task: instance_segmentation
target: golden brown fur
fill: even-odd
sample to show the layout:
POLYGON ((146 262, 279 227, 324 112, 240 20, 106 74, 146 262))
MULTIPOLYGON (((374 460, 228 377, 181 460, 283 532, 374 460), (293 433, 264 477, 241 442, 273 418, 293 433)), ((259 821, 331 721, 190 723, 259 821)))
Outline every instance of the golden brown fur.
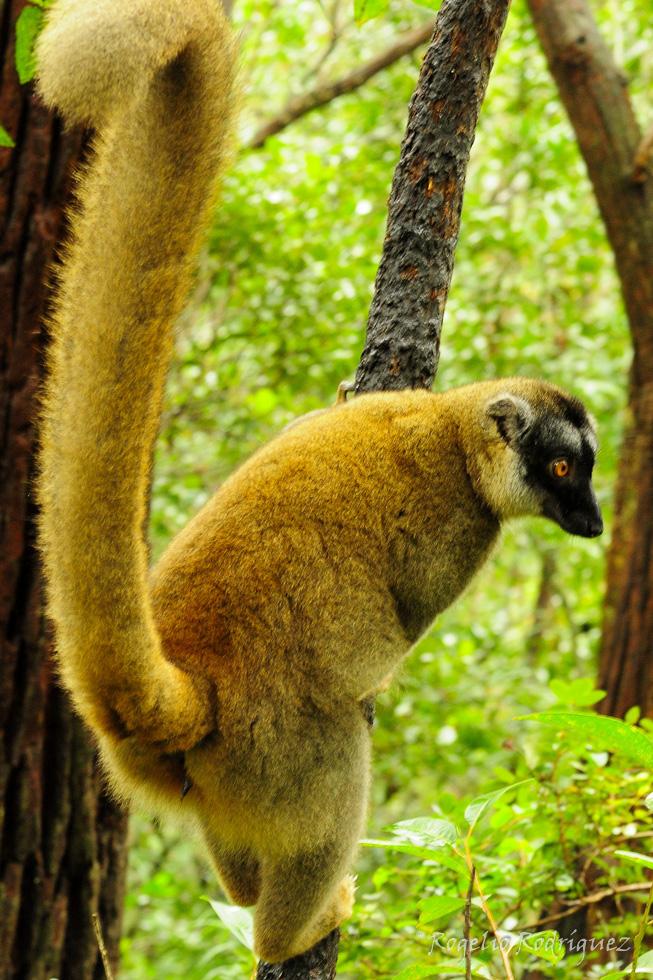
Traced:
POLYGON ((212 720, 194 681, 163 660, 146 593, 147 553, 141 534, 152 447, 158 426, 160 398, 171 349, 172 326, 185 298, 194 256, 213 197, 232 106, 232 44, 226 24, 212 0, 186 2, 135 0, 59 0, 52 10, 38 48, 40 88, 46 100, 60 107, 68 119, 92 121, 100 127, 94 159, 80 186, 80 203, 52 325, 53 339, 43 425, 40 492, 43 514, 41 541, 48 573, 50 613, 55 621, 62 674, 85 717, 102 732, 133 731, 157 739, 163 722, 171 743, 191 744, 212 728, 212 720))
POLYGON ((96 155, 81 183, 80 198, 53 323, 53 348, 45 403, 40 497, 43 511, 41 539, 62 676, 84 717, 96 732, 117 794, 183 818, 200 829, 228 894, 239 904, 256 904, 255 943, 260 956, 275 962, 302 951, 340 922, 350 911, 354 885, 348 875, 366 814, 370 740, 360 701, 378 690, 436 615, 456 598, 488 555, 503 518, 539 511, 538 499, 523 483, 518 455, 500 435, 488 405, 507 392, 547 411, 561 394, 550 385, 518 379, 472 386, 437 395, 421 392, 369 395, 300 421, 245 463, 169 547, 148 585, 144 521, 149 464, 174 322, 187 291, 192 261, 223 162, 233 100, 233 52, 229 31, 213 0, 57 0, 39 47, 41 91, 70 118, 90 120, 99 126, 96 155))

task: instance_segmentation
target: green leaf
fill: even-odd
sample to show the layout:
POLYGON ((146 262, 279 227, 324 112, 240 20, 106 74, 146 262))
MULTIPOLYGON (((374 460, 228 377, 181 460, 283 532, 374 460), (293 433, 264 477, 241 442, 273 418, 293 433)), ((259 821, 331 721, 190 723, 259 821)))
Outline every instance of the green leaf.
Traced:
MULTIPOLYGON (((464 963, 458 961, 450 963, 444 962, 427 966, 411 966, 393 976, 393 980, 426 980, 426 978, 437 977, 465 976, 467 967, 464 963)), ((491 976, 483 965, 473 960, 471 976, 475 980, 488 980, 491 976)))
POLYGON ((417 837, 426 844, 430 846, 441 847, 447 844, 454 844, 458 838, 458 831, 454 824, 449 821, 436 818, 423 817, 400 821, 391 827, 392 832, 398 837, 417 837))
POLYGON ((591 706, 604 698, 606 693, 604 690, 596 689, 591 678, 578 678, 571 681, 556 679, 552 680, 549 686, 551 690, 562 704, 580 707, 591 706))
POLYGON ((615 855, 623 858, 634 863, 642 865, 653 870, 653 857, 636 852, 625 850, 615 850, 615 855))
POLYGON ((465 818, 472 828, 474 827, 484 812, 492 806, 496 801, 509 792, 521 786, 534 781, 533 779, 526 779, 501 788, 501 789, 475 798, 467 807, 464 814, 465 818))
POLYGON ((565 952, 565 947, 558 934, 555 930, 548 930, 537 933, 522 936, 517 947, 517 951, 526 950, 529 954, 534 955, 548 962, 556 964, 564 958, 565 952))
POLYGON ((6 147, 10 148, 15 146, 15 142, 6 130, 0 124, 0 147, 6 147))
POLYGON ((209 903, 222 922, 233 936, 248 949, 253 951, 253 920, 251 910, 238 907, 208 899, 209 903))
POLYGON ((384 12, 389 5, 389 0, 354 0, 354 16, 358 26, 384 12))
POLYGON ((377 839, 364 839, 359 842, 364 846, 371 847, 379 847, 397 853, 404 853, 440 864, 459 874, 467 876, 468 870, 464 859, 445 847, 422 846, 405 842, 398 839, 383 840, 377 839))
POLYGON ((441 896, 434 896, 421 900, 418 904, 420 911, 420 922, 425 923, 431 923, 440 919, 447 918, 465 907, 465 900, 457 896, 439 895, 441 896))
POLYGON ((36 68, 35 49, 35 43, 41 29, 43 21, 43 11, 35 6, 28 6, 23 9, 16 22, 16 32, 15 63, 20 82, 23 84, 30 81, 34 76, 36 68))
POLYGON ((395 980, 426 980, 430 977, 436 976, 433 966, 415 965, 403 969, 398 975, 397 973, 395 980))
POLYGON ((619 719, 601 716, 591 713, 558 712, 550 711, 524 716, 525 720, 532 720, 548 727, 552 727, 572 736, 577 735, 576 743, 590 742, 594 745, 612 752, 617 752, 646 769, 653 769, 653 741, 639 729, 631 727, 619 719))
POLYGON ((628 710, 624 716, 624 720, 626 724, 632 725, 637 723, 640 719, 641 715, 641 709, 639 706, 635 705, 628 710))

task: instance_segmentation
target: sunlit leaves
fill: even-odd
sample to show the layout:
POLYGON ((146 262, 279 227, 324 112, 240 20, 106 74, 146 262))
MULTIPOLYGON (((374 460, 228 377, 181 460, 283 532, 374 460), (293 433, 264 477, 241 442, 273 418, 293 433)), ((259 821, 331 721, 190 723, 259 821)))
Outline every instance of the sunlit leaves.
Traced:
POLYGON ((377 16, 385 11, 389 4, 389 0, 354 0, 354 15, 357 23, 361 24, 377 16))
POLYGON ((592 678, 581 677, 577 678, 553 679, 550 684, 550 688, 558 700, 563 704, 576 707, 584 707, 593 705, 605 697, 606 692, 596 688, 592 678))
POLYGON ((465 819, 473 829, 483 814, 506 794, 519 788, 533 781, 531 780, 523 780, 476 798, 467 806, 464 812, 465 819))
POLYGON ((596 747, 619 753, 626 758, 653 772, 653 741, 642 730, 628 725, 620 719, 600 716, 591 713, 583 714, 571 712, 540 712, 527 718, 558 730, 565 737, 577 744, 585 745, 589 743, 596 747))
POLYGON ((24 7, 17 19, 15 27, 16 32, 15 59, 16 67, 21 84, 32 80, 36 70, 35 47, 36 40, 43 24, 43 10, 31 4, 24 7))

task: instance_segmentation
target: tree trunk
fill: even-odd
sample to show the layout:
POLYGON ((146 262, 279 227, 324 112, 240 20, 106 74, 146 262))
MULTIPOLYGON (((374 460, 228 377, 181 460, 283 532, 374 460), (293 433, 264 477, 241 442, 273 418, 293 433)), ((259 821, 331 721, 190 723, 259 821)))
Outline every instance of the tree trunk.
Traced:
POLYGON ((53 678, 51 651, 42 614, 42 589, 34 546, 35 510, 30 488, 34 470, 35 425, 45 337, 41 324, 46 296, 44 281, 63 227, 63 207, 82 145, 80 132, 64 133, 33 97, 30 88, 19 86, 13 61, 14 25, 25 0, 2 3, 0 39, 3 70, 0 92, 0 122, 17 142, 14 150, 0 149, 0 213, 3 229, 0 274, 0 624, 0 979, 23 980, 82 980, 104 977, 91 914, 98 913, 110 958, 116 962, 124 881, 126 817, 103 795, 90 741, 53 678))
POLYGON ((637 703, 646 715, 653 713, 653 173, 641 167, 643 138, 634 114, 625 79, 602 40, 586 0, 529 0, 537 31, 582 152, 614 254, 633 342, 633 360, 630 383, 629 414, 619 467, 613 533, 608 560, 607 589, 598 684, 608 692, 600 708, 607 713, 620 715, 637 703))
MULTIPOLYGON (((458 238, 465 178, 478 117, 508 10, 509 0, 443 0, 410 107, 408 123, 392 185, 386 235, 367 327, 367 335, 356 378, 356 392, 431 386, 437 369, 441 323, 452 274, 454 253, 458 238)), ((336 974, 339 934, 337 929, 305 954, 276 966, 260 962, 256 980, 333 980, 336 974)), ((368 716, 372 724, 375 708, 370 701, 368 716)))
POLYGON ((408 123, 392 185, 386 234, 369 316, 365 347, 360 360, 355 382, 356 392, 431 387, 437 370, 443 314, 451 280, 467 169, 478 117, 508 10, 509 0, 445 0, 438 13, 434 33, 422 65, 418 84, 410 106, 408 123))

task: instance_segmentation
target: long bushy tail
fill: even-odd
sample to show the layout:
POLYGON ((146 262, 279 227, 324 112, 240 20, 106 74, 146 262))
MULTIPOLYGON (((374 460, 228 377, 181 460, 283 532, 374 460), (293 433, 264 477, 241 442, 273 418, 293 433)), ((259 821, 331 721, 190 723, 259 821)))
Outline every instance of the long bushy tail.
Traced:
POLYGON ((165 375, 171 352, 172 328, 187 294, 192 266, 227 153, 234 101, 234 55, 232 35, 216 0, 56 0, 38 45, 39 85, 46 102, 60 109, 69 121, 87 121, 97 128, 95 156, 82 178, 52 326, 49 380, 45 394, 39 493, 42 510, 41 541, 62 676, 87 721, 102 732, 138 736, 180 748, 191 746, 212 727, 209 700, 197 680, 163 658, 148 599, 146 545, 143 534, 152 447, 157 431, 165 375))

